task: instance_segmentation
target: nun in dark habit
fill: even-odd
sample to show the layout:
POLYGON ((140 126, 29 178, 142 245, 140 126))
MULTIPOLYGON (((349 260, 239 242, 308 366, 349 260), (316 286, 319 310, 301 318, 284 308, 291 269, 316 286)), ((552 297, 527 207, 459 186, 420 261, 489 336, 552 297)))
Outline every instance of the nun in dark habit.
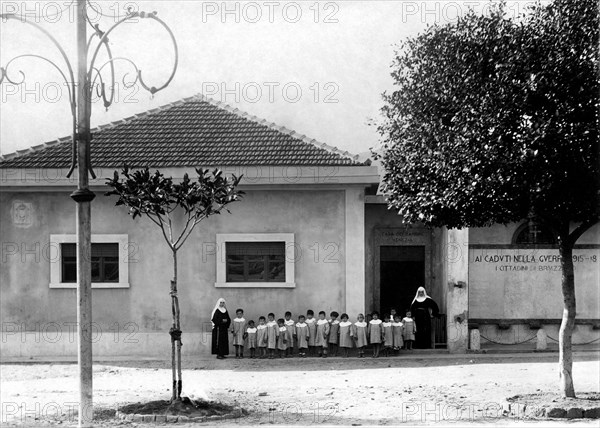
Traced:
POLYGON ((414 347, 418 349, 431 349, 431 333, 432 329, 431 324, 431 319, 434 317, 439 317, 439 309, 437 304, 432 298, 428 296, 424 287, 419 287, 411 305, 411 313, 416 325, 415 342, 414 347))
POLYGON ((212 331, 212 355, 216 354, 218 359, 224 359, 229 353, 229 343, 228 330, 231 324, 231 320, 227 311, 225 299, 220 298, 217 302, 213 311, 211 320, 213 328, 212 331))

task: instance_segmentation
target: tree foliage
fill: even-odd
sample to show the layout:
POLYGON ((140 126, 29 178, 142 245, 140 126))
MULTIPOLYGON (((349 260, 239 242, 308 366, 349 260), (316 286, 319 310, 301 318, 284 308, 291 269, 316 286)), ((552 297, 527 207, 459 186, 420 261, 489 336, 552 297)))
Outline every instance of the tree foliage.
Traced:
POLYGON ((598 154, 598 111, 599 105, 598 54, 599 20, 596 0, 557 0, 547 6, 536 5, 525 15, 513 20, 506 17, 502 3, 483 16, 470 13, 453 24, 432 26, 425 32, 404 42, 397 52, 392 75, 397 88, 393 93, 385 94, 384 121, 379 130, 383 138, 382 163, 385 170, 384 187, 390 206, 398 210, 407 222, 421 222, 434 226, 465 227, 517 221, 534 213, 544 218, 556 232, 570 222, 588 222, 597 220, 599 163, 598 154))
POLYGON ((181 183, 174 183, 171 177, 166 177, 158 171, 151 173, 148 167, 131 172, 126 164, 121 173, 122 180, 116 170, 113 178, 107 180, 107 185, 112 188, 105 196, 118 195, 117 206, 123 205, 128 208, 128 212, 134 219, 139 216, 146 216, 161 228, 165 238, 172 249, 176 250, 181 247, 195 226, 204 219, 212 215, 221 213, 224 209, 228 212, 227 204, 240 200, 244 192, 236 190, 241 178, 234 175, 230 178, 224 176, 221 170, 216 169, 211 172, 207 169, 196 169, 199 178, 195 181, 191 180, 186 172, 181 183), (179 208, 185 212, 186 222, 179 234, 174 234, 171 214, 179 208))

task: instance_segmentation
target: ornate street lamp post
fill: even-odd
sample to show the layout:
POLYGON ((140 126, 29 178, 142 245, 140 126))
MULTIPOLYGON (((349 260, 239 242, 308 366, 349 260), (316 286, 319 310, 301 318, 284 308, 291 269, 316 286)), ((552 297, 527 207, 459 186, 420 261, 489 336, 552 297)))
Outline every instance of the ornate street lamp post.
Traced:
POLYGON ((87 15, 87 8, 95 9, 87 0, 76 0, 77 52, 77 78, 75 78, 72 65, 64 50, 52 34, 36 23, 27 20, 25 16, 14 14, 0 14, 0 23, 4 24, 12 20, 28 24, 49 38, 59 52, 64 62, 65 70, 48 58, 37 54, 25 54, 14 57, 4 67, 0 67, 0 84, 5 81, 17 86, 25 82, 25 74, 19 70, 20 79, 9 77, 9 68, 16 60, 27 57, 41 60, 51 64, 62 76, 69 90, 69 99, 72 117, 72 163, 66 177, 71 176, 76 166, 78 170, 78 187, 70 196, 76 202, 77 240, 77 306, 79 387, 79 426, 90 426, 93 419, 92 345, 91 240, 91 202, 96 195, 89 189, 89 175, 96 179, 90 160, 90 130, 91 102, 94 88, 107 109, 112 103, 114 98, 115 82, 115 61, 125 61, 136 70, 136 79, 125 86, 131 86, 137 83, 152 94, 156 93, 169 85, 175 74, 178 62, 178 49, 173 33, 165 23, 157 17, 156 12, 149 13, 129 11, 125 17, 119 20, 105 32, 101 31, 98 24, 92 24, 87 15), (166 30, 171 39, 174 49, 174 65, 168 80, 160 87, 148 86, 142 76, 142 72, 131 59, 120 57, 114 57, 108 42, 111 32, 124 22, 142 18, 154 20, 166 30), (101 49, 105 50, 108 60, 97 68, 96 60, 101 49), (110 75, 107 86, 102 75, 104 67, 109 67, 110 75), (92 26, 93 32, 88 40, 87 25, 92 26), (94 39, 97 43, 92 51, 94 39))

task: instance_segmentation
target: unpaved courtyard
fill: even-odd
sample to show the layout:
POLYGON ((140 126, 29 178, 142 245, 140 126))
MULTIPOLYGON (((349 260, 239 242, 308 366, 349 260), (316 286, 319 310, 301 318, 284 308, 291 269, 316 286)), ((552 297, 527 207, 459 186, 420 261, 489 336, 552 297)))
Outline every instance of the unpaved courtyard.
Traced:
MULTIPOLYGON (((374 359, 311 358, 307 359, 239 360, 187 359, 184 363, 184 395, 215 400, 246 409, 250 412, 248 416, 218 423, 232 425, 394 425, 404 423, 423 425, 444 425, 459 426, 467 424, 502 425, 537 424, 519 417, 502 415, 506 397, 522 394, 557 391, 557 353, 539 354, 475 355, 419 355, 374 359)), ((76 426, 77 365, 66 363, 2 364, 1 371, 2 426, 76 426)), ((170 398, 171 377, 170 364, 166 361, 123 361, 97 362, 94 367, 94 401, 97 409, 113 409, 123 404, 170 398)), ((598 352, 580 352, 575 357, 574 376, 577 392, 600 392, 600 361, 598 352)), ((155 426, 114 420, 100 420, 98 426, 130 425, 135 426, 155 426)), ((562 426, 566 421, 537 421, 540 426, 562 426)), ((597 420, 580 420, 568 424, 597 426, 597 420)), ((204 423, 177 426, 211 425, 204 423)))

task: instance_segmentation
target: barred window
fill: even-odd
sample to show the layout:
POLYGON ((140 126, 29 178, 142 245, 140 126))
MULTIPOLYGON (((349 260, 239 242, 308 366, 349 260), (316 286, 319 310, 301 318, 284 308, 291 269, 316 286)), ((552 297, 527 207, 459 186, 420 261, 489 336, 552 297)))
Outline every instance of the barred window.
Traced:
POLYGON ((226 282, 286 282, 285 242, 247 242, 226 242, 226 282))
MULTIPOLYGON (((91 243, 91 268, 92 282, 100 283, 107 282, 119 282, 119 243, 91 243)), ((67 283, 75 283, 77 280, 77 252, 75 243, 61 243, 62 277, 60 282, 67 283)))

